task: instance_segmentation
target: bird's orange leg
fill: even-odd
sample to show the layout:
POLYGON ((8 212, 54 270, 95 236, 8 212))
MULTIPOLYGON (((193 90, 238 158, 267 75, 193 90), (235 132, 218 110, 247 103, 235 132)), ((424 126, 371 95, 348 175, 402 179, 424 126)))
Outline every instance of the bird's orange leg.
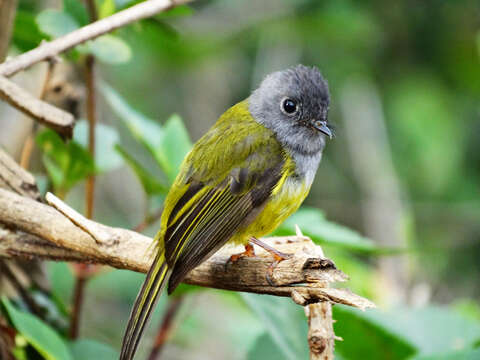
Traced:
POLYGON ((227 268, 229 264, 237 262, 240 258, 245 257, 255 257, 256 255, 254 249, 254 248, 251 242, 248 242, 245 246, 245 251, 241 253, 231 255, 225 266, 225 268, 227 268))
POLYGON ((280 262, 290 258, 294 255, 281 252, 265 243, 254 237, 251 237, 249 242, 261 247, 266 251, 272 255, 275 261, 268 267, 267 272, 266 278, 268 282, 271 286, 275 286, 275 285, 272 279, 273 275, 273 271, 280 262))

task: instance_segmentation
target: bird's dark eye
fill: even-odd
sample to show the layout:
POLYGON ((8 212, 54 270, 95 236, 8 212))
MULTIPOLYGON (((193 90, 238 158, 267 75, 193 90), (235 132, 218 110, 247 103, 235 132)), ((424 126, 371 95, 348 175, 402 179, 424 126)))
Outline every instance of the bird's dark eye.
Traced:
POLYGON ((292 114, 296 112, 297 110, 297 104, 294 100, 287 98, 288 99, 284 99, 281 106, 282 106, 282 110, 287 114, 292 114))

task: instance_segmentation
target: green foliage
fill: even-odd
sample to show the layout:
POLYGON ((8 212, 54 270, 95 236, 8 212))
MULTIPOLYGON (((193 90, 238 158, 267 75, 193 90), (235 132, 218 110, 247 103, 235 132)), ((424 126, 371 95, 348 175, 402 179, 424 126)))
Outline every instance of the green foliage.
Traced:
POLYGON ((254 344, 248 353, 247 360, 269 359, 284 360, 289 360, 290 358, 278 347, 277 343, 273 340, 272 336, 267 333, 265 333, 258 337, 254 344))
POLYGON ((145 116, 136 110, 115 90, 105 83, 102 83, 100 89, 111 109, 115 113, 128 129, 133 137, 138 141, 152 154, 160 147, 163 136, 163 129, 156 121, 145 116))
POLYGON ((303 309, 295 304, 289 299, 280 298, 246 293, 241 295, 245 302, 250 308, 261 320, 265 327, 267 334, 261 335, 249 353, 249 359, 254 359, 265 351, 266 348, 271 348, 274 343, 278 350, 276 352, 281 354, 280 359, 294 360, 299 359, 303 359, 308 357, 308 350, 306 346, 307 326, 303 309))
POLYGON ((73 18, 68 14, 63 11, 59 10, 47 9, 38 15, 36 20, 38 25, 42 32, 54 38, 60 37, 69 33, 75 30, 79 27, 74 18, 73 18))
POLYGON ((101 0, 100 5, 96 6, 98 7, 98 14, 99 18, 104 18, 109 16, 115 13, 116 9, 116 7, 115 0, 101 0))
POLYGON ((165 19, 182 17, 189 16, 193 15, 194 11, 190 6, 186 5, 182 5, 175 7, 165 12, 163 12, 157 15, 156 16, 157 19, 165 19))
MULTIPOLYGON (((115 150, 116 145, 121 141, 118 133, 115 128, 98 122, 95 127, 95 167, 97 172, 106 172, 114 170, 123 165, 123 159, 115 150)), ((84 120, 76 121, 73 140, 85 148, 88 148, 88 123, 84 120)))
POLYGON ((71 349, 74 360, 96 359, 107 360, 114 360, 118 359, 119 354, 109 346, 95 341, 93 340, 81 339, 76 341, 71 344, 71 349))
POLYGON ((160 194, 166 195, 168 191, 168 187, 160 182, 145 168, 128 153, 124 148, 119 145, 118 144, 115 148, 118 153, 122 156, 124 160, 131 168, 134 172, 138 178, 146 194, 149 196, 160 194))
POLYGON ((342 306, 334 306, 333 317, 337 321, 334 326, 335 335, 342 337, 346 341, 337 342, 335 348, 336 353, 340 354, 342 358, 351 360, 360 359, 368 359, 377 360, 388 359, 395 360, 406 359, 411 355, 415 354, 416 350, 401 334, 395 334, 387 328, 370 320, 366 315, 373 310, 369 310, 365 313, 342 306), (352 338, 352 334, 354 334, 354 341, 347 340, 352 338))
POLYGON ((92 53, 96 58, 102 62, 109 64, 119 64, 127 62, 130 60, 132 55, 130 47, 120 38, 113 35, 107 34, 86 43, 86 47, 81 46, 78 47, 81 52, 92 53))
POLYGON ((467 349, 473 347, 480 338, 480 323, 473 320, 468 319, 449 309, 441 307, 430 306, 425 308, 396 308, 383 313, 379 311, 369 311, 365 313, 365 317, 371 321, 395 333, 397 337, 402 337, 416 348, 421 355, 426 355, 449 352, 460 349, 467 349))
POLYGON ((31 13, 20 9, 17 12, 15 19, 13 32, 12 37, 12 41, 19 50, 23 52, 30 50, 34 48, 39 45, 44 38, 44 36, 39 29, 37 24, 35 20, 35 16, 31 13))
POLYGON ((31 314, 17 310, 4 296, 1 301, 14 327, 38 353, 42 355, 47 360, 73 360, 67 345, 61 337, 50 327, 31 314))
POLYGON ((154 155, 160 166, 167 176, 171 184, 173 182, 180 168, 181 163, 186 155, 190 150, 192 146, 189 136, 181 118, 174 113, 166 122, 163 129, 162 141, 157 149, 155 150, 154 155))
MULTIPOLYGON (((159 124, 152 119, 148 118, 131 107, 126 100, 121 97, 116 91, 106 84, 103 84, 101 88, 104 95, 111 108, 119 117, 122 122, 130 131, 131 136, 142 146, 145 151, 149 153, 166 176, 169 184, 173 182, 179 170, 181 164, 185 156, 191 148, 192 144, 190 138, 181 118, 175 114, 168 118, 163 126, 159 124)), ((167 189, 161 182, 155 179, 151 172, 130 154, 121 146, 115 147, 132 168, 141 182, 144 189, 148 195, 159 194, 165 194, 167 189)))
POLYGON ((476 360, 480 359, 480 349, 467 349, 469 350, 456 351, 454 352, 442 353, 431 355, 421 356, 423 355, 413 357, 409 360, 476 360))
POLYGON ((95 173, 95 167, 94 162, 89 153, 82 147, 74 141, 66 143, 62 140, 58 134, 51 130, 45 130, 38 134, 36 139, 37 143, 43 152, 43 161, 56 192, 64 195, 78 182, 95 173))
POLYGON ((364 312, 341 306, 334 306, 334 317, 337 321, 335 325, 335 331, 337 335, 346 338, 355 333, 355 340, 336 343, 336 351, 346 359, 368 358, 373 359, 410 359, 413 354, 417 358, 439 359, 443 359, 440 354, 448 354, 460 349, 468 354, 480 338, 480 323, 464 318, 448 308, 430 307, 416 309, 400 308, 394 308, 386 312, 372 310, 364 312))
POLYGON ((85 7, 84 2, 76 0, 63 0, 63 9, 66 13, 72 17, 79 26, 83 26, 89 23, 89 17, 87 11, 85 7))
POLYGON ((324 215, 319 209, 303 207, 284 222, 275 233, 278 235, 289 235, 295 232, 295 226, 298 225, 304 235, 311 237, 316 243, 330 245, 355 251, 370 253, 381 251, 371 240, 360 235, 356 232, 343 226, 334 223, 327 220, 324 215))
MULTIPOLYGON (((67 0, 68 5, 65 6, 64 10, 59 10, 49 9, 45 10, 38 15, 36 20, 40 30, 47 35, 53 38, 57 38, 75 30, 80 28, 78 21, 83 21, 83 14, 82 7, 75 5, 67 0)), ((128 62, 131 57, 131 48, 119 37, 111 34, 107 34, 87 42, 76 47, 77 51, 84 54, 93 54, 99 61, 109 64, 118 64, 128 62)))
MULTIPOLYGON (((146 206, 160 208, 182 160, 192 145, 181 116, 171 114, 184 110, 187 128, 192 129, 192 139, 200 136, 226 107, 247 96, 266 72, 300 62, 319 66, 329 81, 332 94, 330 120, 338 125, 338 138, 329 143, 308 202, 323 209, 304 208, 287 220, 275 234, 291 236, 297 223, 304 234, 325 247, 326 254, 352 278, 346 285, 356 292, 377 301, 381 291, 375 257, 402 251, 416 280, 430 283, 435 303, 448 303, 456 293, 468 300, 454 301, 452 307, 413 309, 394 307, 388 310, 361 312, 338 306, 334 306, 335 330, 345 341, 336 343, 336 359, 448 360, 480 358, 480 342, 478 293, 478 219, 480 215, 478 118, 480 35, 477 24, 478 3, 470 1, 444 2, 433 7, 398 2, 391 12, 392 2, 317 1, 280 1, 272 8, 261 5, 252 9, 253 2, 229 1, 209 1, 180 6, 73 49, 74 59, 81 60, 85 54, 94 54, 101 62, 117 66, 101 66, 97 74, 109 83, 97 86, 108 106, 107 112, 99 101, 99 112, 111 126, 98 124, 95 160, 87 154, 87 125, 83 120, 76 123, 73 141, 66 143, 50 131, 40 133, 38 142, 51 183, 62 196, 89 175, 109 172, 127 164, 138 178, 147 197, 146 206), (403 200, 415 225, 408 249, 385 249, 361 235, 368 226, 364 212, 370 196, 381 196, 389 205, 388 193, 368 194, 355 176, 348 151, 348 139, 343 135, 342 90, 359 74, 377 88, 389 146, 383 153, 391 153, 403 200)), ((245 359, 307 359, 305 316, 302 309, 289 300, 253 295, 238 295, 244 308, 230 302, 222 309, 218 304, 224 295, 184 285, 174 294, 188 297, 189 304, 178 317, 178 332, 174 325, 172 345, 185 359, 195 357, 245 359), (213 348, 204 344, 219 327, 213 348)), ((62 338, 65 326, 61 320, 67 313, 73 285, 71 270, 65 263, 49 263, 53 304, 45 304, 51 311, 46 332, 44 323, 9 304, 2 304, 18 333, 15 357, 28 360, 31 353, 53 359, 52 341, 73 359, 116 358, 121 331, 143 276, 132 272, 104 271, 88 283, 84 330, 90 339, 105 339, 110 345, 83 339, 68 345, 62 338)), ((45 39, 55 38, 90 22, 84 0, 63 0, 63 10, 44 9, 42 0, 19 0, 12 42, 19 52, 30 50, 45 39)), ((125 194, 107 193, 112 203, 107 216, 118 219, 142 209, 142 198, 136 206, 125 205, 125 194)), ((100 19, 141 1, 136 0, 95 0, 100 19)), ((165 304, 164 295, 155 315, 158 321, 165 304)), ((385 229, 406 233, 403 223, 400 229, 385 229)), ((96 216, 102 217, 106 214, 96 210, 96 216)))

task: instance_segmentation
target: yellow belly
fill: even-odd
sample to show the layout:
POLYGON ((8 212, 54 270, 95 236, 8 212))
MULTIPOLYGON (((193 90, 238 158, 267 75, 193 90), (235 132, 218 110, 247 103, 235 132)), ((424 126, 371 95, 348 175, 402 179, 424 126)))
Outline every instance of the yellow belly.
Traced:
POLYGON ((281 187, 274 192, 262 211, 258 215, 255 220, 246 227, 238 231, 228 243, 241 244, 246 244, 251 236, 258 238, 268 234, 274 230, 293 213, 297 210, 308 194, 310 186, 288 177, 281 187))

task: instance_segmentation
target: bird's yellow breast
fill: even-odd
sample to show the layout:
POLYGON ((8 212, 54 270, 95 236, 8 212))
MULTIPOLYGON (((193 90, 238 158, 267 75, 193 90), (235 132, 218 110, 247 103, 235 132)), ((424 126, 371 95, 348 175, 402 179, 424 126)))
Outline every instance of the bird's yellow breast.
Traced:
POLYGON ((271 196, 265 206, 252 223, 235 234, 228 243, 243 244, 248 242, 250 235, 258 238, 268 234, 274 230, 293 213, 297 210, 308 194, 310 187, 303 181, 293 176, 289 175, 275 188, 271 196))

